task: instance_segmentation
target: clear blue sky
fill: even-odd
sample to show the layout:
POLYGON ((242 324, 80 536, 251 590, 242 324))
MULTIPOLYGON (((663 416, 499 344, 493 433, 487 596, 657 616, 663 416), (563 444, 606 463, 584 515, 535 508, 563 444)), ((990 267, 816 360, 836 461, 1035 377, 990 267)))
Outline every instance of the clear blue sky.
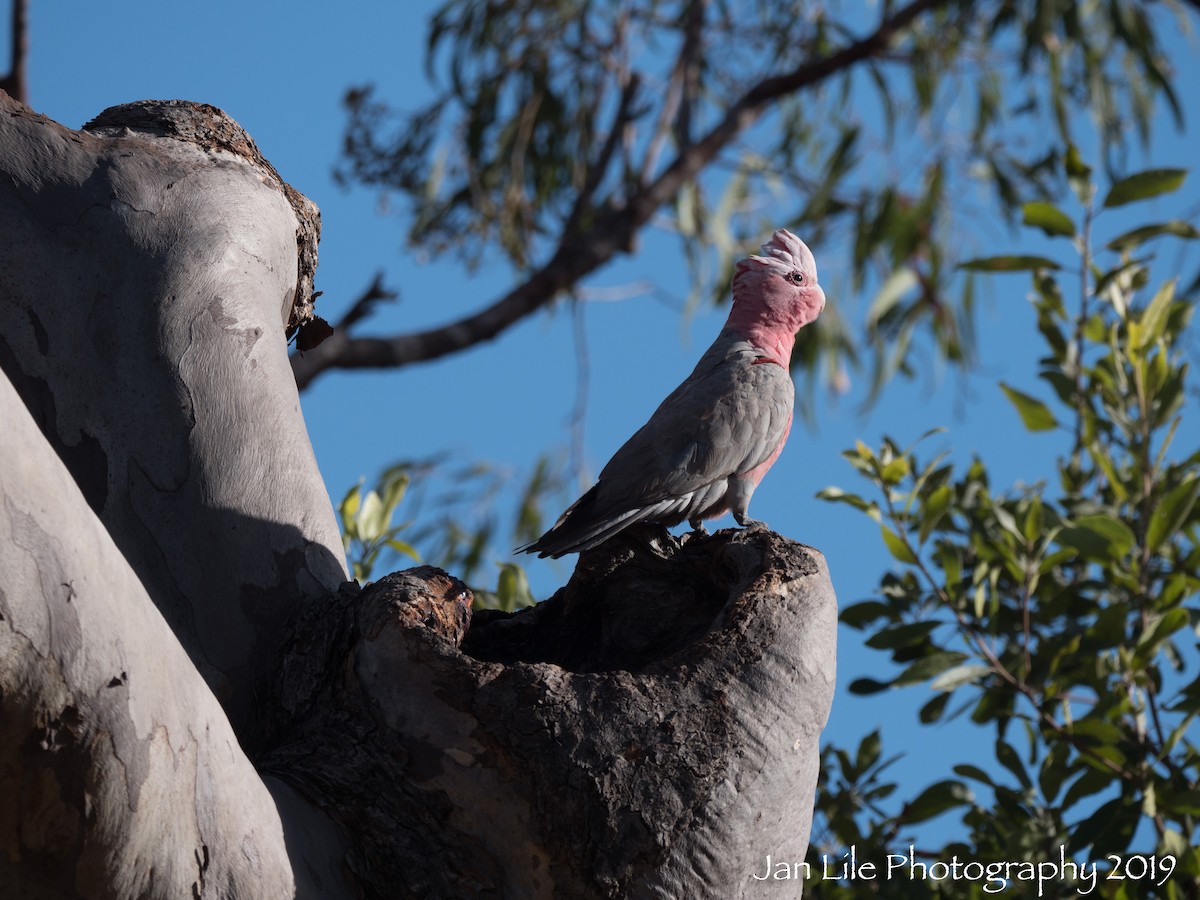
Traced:
MULTIPOLYGON (((509 284, 506 270, 485 269, 470 277, 451 259, 421 264, 405 253, 401 219, 379 213, 373 192, 340 190, 331 179, 344 123, 339 100, 347 86, 373 81, 390 101, 415 105, 428 96, 421 65, 428 0, 391 3, 344 2, 166 4, 144 0, 112 4, 66 4, 32 0, 30 82, 33 108, 76 129, 107 106, 145 98, 198 100, 220 106, 247 129, 284 178, 320 205, 324 222, 317 287, 326 292, 317 309, 333 320, 381 268, 403 299, 368 325, 384 333, 446 322, 493 299, 509 284)), ((881 404, 864 418, 856 413, 867 379, 860 374, 851 394, 838 402, 821 401, 818 431, 799 429, 754 498, 752 513, 783 534, 824 551, 842 605, 867 598, 890 563, 875 526, 861 514, 813 498, 826 485, 863 490, 838 452, 860 438, 874 447, 885 434, 906 445, 934 425, 949 429, 927 443, 928 451, 947 449, 960 464, 977 451, 989 464, 993 488, 1054 479, 1053 458, 1066 439, 1054 434, 1029 437, 995 385, 1001 379, 1045 398, 1035 373, 1039 353, 1024 275, 994 280, 985 294, 979 321, 981 363, 966 383, 954 376, 891 386, 881 404)), ((440 362, 391 373, 327 374, 302 400, 322 473, 335 499, 363 475, 371 479, 391 461, 452 451, 458 460, 492 460, 523 475, 542 451, 565 446, 577 375, 569 314, 537 315, 490 344, 440 362)), ((725 312, 703 312, 686 322, 663 304, 643 297, 585 306, 591 368, 585 452, 594 473, 688 371, 720 327, 725 312)), ((867 699, 850 696, 844 687, 856 676, 890 677, 886 655, 862 647, 859 633, 843 629, 839 651, 839 690, 826 737, 849 747, 875 727, 884 726, 886 752, 907 754, 893 772, 910 790, 946 776, 950 764, 964 760, 973 746, 990 759, 991 735, 958 722, 931 730, 915 725, 916 709, 931 696, 924 686, 867 699)), ((603 270, 588 284, 613 288, 647 277, 683 298, 685 268, 674 240, 650 238, 642 247, 657 251, 603 270)), ((870 298, 851 296, 835 262, 813 246, 827 295, 854 320, 870 298)), ((1195 165, 1195 153, 1164 121, 1148 165, 1195 165)), ((981 255, 1014 250, 1018 240, 993 223, 962 238, 981 255)), ((565 562, 529 561, 535 591, 544 596, 566 580, 565 562)), ((1180 86, 1200 83, 1194 47, 1177 38, 1180 86)), ((1180 89, 1193 135, 1200 122, 1200 91, 1180 89)), ((1194 416, 1177 438, 1179 448, 1200 444, 1194 416)), ((1164 245, 1162 278, 1178 260, 1178 245, 1164 245)), ((1139 221, 1165 213, 1156 203, 1129 213, 1139 221)), ((1186 187, 1193 213, 1200 188, 1199 172, 1186 187)), ((1113 233, 1137 223, 1123 218, 1110 224, 1113 233)))

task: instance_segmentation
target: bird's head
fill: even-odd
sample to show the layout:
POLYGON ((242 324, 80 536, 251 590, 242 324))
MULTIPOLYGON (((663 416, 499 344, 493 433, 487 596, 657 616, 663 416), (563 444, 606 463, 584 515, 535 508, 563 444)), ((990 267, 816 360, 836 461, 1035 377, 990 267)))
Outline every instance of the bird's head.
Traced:
POLYGON ((753 255, 738 261, 732 281, 734 305, 730 318, 731 323, 754 321, 783 329, 790 328, 793 335, 802 327, 816 319, 825 306, 825 295, 818 282, 814 257, 803 241, 785 229, 778 229, 762 247, 762 255, 753 255))

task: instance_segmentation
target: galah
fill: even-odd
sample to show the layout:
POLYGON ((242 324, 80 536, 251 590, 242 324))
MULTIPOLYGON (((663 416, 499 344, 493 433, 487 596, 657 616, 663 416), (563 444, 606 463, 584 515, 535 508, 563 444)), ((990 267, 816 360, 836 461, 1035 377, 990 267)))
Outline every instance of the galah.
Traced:
POLYGON ((818 318, 826 303, 810 249, 791 232, 780 228, 762 248, 762 254, 738 261, 732 281, 733 304, 726 324, 691 374, 666 398, 649 419, 615 454, 602 470, 597 484, 571 505, 543 536, 517 550, 552 557, 591 549, 637 522, 655 522, 670 526, 686 519, 693 530, 704 531, 702 521, 731 511, 736 522, 747 529, 766 526, 747 517, 750 498, 759 482, 781 453, 793 420, 794 386, 788 369, 797 330, 818 318))

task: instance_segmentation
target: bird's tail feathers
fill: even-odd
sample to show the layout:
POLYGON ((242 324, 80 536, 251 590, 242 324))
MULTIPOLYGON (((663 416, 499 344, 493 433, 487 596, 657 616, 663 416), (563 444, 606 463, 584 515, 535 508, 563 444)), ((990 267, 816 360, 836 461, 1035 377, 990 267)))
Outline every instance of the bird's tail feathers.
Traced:
POLYGON ((557 558, 568 553, 585 551, 598 545, 631 524, 645 517, 646 510, 635 508, 597 517, 590 508, 594 504, 597 487, 593 487, 563 513, 553 527, 535 541, 517 548, 515 552, 536 553, 543 558, 549 556, 557 558))

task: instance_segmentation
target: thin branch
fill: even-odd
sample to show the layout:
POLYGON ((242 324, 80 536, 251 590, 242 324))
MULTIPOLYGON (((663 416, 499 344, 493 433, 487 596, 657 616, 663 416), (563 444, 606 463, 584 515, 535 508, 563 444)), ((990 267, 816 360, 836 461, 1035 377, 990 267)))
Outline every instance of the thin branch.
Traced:
POLYGON ((1091 252, 1090 242, 1093 213, 1093 203, 1090 197, 1085 207, 1082 234, 1081 268, 1080 277, 1080 312, 1076 321, 1075 336, 1074 385, 1076 405, 1076 415, 1072 456, 1074 460, 1080 459, 1083 451, 1083 431, 1086 408, 1084 377, 1085 330, 1089 313, 1088 304, 1090 292, 1089 271, 1091 252))
POLYGON ((378 303, 395 301, 398 297, 398 292, 385 287, 383 280, 383 272, 379 271, 375 275, 373 281, 352 305, 336 326, 341 331, 347 331, 355 324, 370 315, 378 303))
POLYGON ((572 296, 573 330, 577 368, 577 377, 575 401, 571 416, 571 458, 577 481, 583 490, 587 488, 585 452, 585 430, 590 377, 590 364, 587 341, 583 300, 578 296, 572 296))
MULTIPOLYGON (((646 184, 656 164, 669 135, 671 122, 676 116, 676 111, 682 95, 682 63, 678 59, 671 72, 657 122, 650 138, 637 175, 637 184, 642 185, 646 184)), ((631 144, 633 136, 629 135, 631 144)))
POLYGON ((634 117, 633 101, 636 97, 640 83, 639 78, 635 72, 628 79, 623 88, 613 123, 600 150, 594 163, 588 166, 586 178, 564 226, 564 234, 572 234, 577 230, 584 215, 594 209, 593 199, 608 169, 613 156, 627 125, 634 117))
POLYGON ((9 94, 14 99, 23 104, 28 105, 27 61, 28 55, 28 0, 12 0, 11 30, 10 71, 0 79, 0 88, 9 94))
POLYGON ((871 34, 831 54, 788 72, 759 81, 736 101, 718 124, 693 144, 680 149, 675 159, 655 180, 618 203, 611 198, 596 209, 595 222, 585 237, 564 228, 558 247, 546 263, 492 305, 458 321, 431 330, 382 338, 362 337, 337 341, 329 340, 301 356, 292 356, 293 369, 299 388, 304 389, 322 372, 331 368, 395 368, 448 355, 492 339, 517 322, 553 301, 560 293, 619 254, 631 251, 635 234, 666 203, 757 120, 774 100, 817 84, 863 60, 884 53, 896 37, 922 14, 951 4, 952 0, 915 0, 887 18, 871 34))
POLYGON ((699 57, 707 4, 706 0, 690 0, 684 13, 683 41, 680 57, 682 76, 679 109, 675 124, 675 137, 677 146, 684 148, 691 144, 692 110, 700 95, 701 67, 699 57))

